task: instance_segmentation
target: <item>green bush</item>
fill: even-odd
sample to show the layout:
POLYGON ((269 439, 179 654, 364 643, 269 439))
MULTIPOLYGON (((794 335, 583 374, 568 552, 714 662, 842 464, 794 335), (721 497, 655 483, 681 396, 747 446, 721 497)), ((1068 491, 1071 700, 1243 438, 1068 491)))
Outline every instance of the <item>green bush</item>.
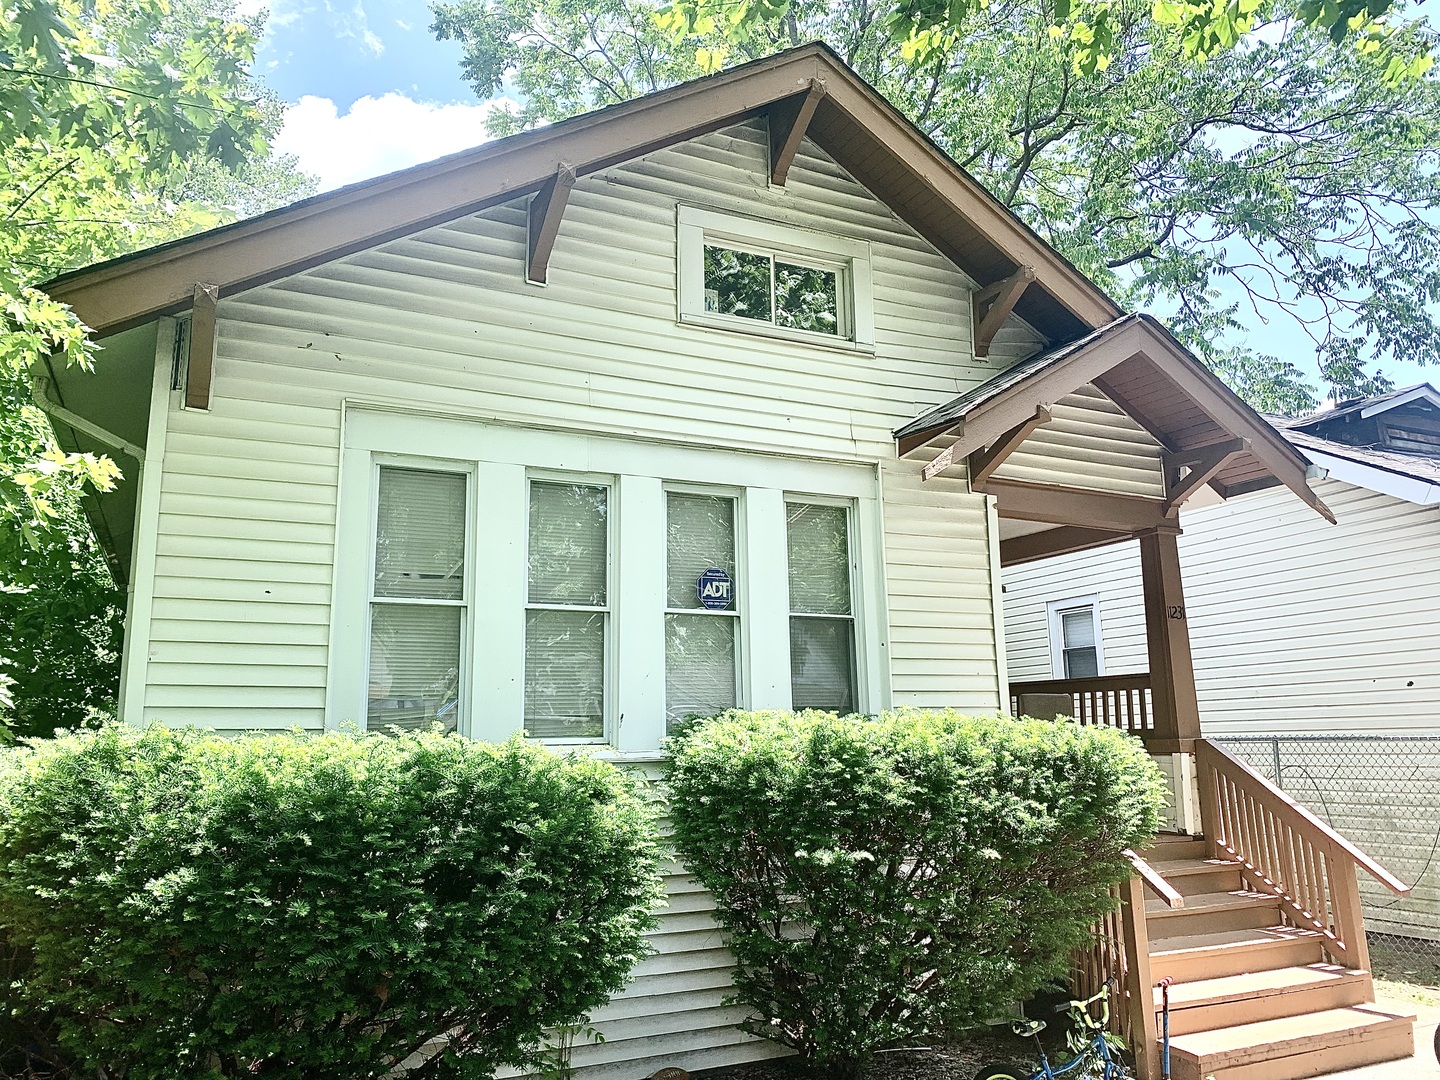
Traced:
POLYGON ((380 1077, 414 1053, 433 1055, 406 1076, 488 1078, 500 1064, 530 1061, 546 1028, 579 1018, 619 988, 642 955, 658 887, 653 813, 637 788, 612 766, 513 742, 495 746, 439 734, 255 736, 231 740, 201 733, 109 728, 5 752, 0 767, 0 932, 30 956, 4 1007, 54 1017, 64 1049, 110 1078, 380 1077))
POLYGON ((735 999, 755 1011, 746 1028, 795 1050, 830 1076, 852 1075, 870 1053, 982 1020, 1065 972, 1073 952, 1110 902, 1108 888, 1128 873, 1120 852, 1154 834, 1166 797, 1161 776, 1139 743, 1113 731, 1057 723, 904 711, 874 719, 818 713, 728 713, 673 739, 670 791, 676 850, 711 893, 737 959, 735 999))

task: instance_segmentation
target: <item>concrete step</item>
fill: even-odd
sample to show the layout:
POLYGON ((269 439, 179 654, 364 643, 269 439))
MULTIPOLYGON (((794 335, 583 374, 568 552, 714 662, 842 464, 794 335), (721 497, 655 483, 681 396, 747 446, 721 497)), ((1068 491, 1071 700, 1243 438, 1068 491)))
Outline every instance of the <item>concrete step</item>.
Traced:
MULTIPOLYGON (((1363 1004, 1372 1000, 1372 983, 1368 973, 1328 963, 1313 963, 1176 983, 1170 989, 1170 1033, 1175 1036, 1363 1004)), ((1161 1022, 1161 991, 1153 990, 1158 1030, 1161 1022)))
POLYGON ((1189 982, 1232 975, 1323 962, 1324 955, 1321 945, 1322 937, 1318 932, 1273 924, 1265 927, 1247 928, 1221 932, 1151 938, 1151 977, 1156 981, 1168 976, 1180 982, 1189 982))
POLYGON ((1413 1016, 1388 1013, 1371 1006, 1340 1008, 1193 1033, 1170 1039, 1173 1080, 1300 1080, 1360 1065, 1401 1058, 1413 1054, 1413 1016))
POLYGON ((1242 888, 1239 861, 1224 859, 1191 859, 1173 860, 1167 859, 1151 861, 1151 866, 1178 892, 1186 896, 1208 893, 1238 890, 1242 888))
POLYGON ((1240 889, 1230 891, 1198 894, 1185 897, 1185 907, 1172 909, 1163 899, 1155 898, 1146 900, 1146 915, 1151 941, 1178 935, 1192 935, 1231 930, 1271 926, 1280 923, 1280 900, 1273 895, 1240 889))

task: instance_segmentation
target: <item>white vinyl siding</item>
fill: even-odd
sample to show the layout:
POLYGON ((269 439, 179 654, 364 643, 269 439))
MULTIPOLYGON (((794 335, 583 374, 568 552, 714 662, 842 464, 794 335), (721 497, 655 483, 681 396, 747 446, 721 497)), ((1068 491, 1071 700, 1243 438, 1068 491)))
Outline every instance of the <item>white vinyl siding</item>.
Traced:
POLYGON ((1161 448, 1154 438, 1097 389, 1088 385, 1059 399, 1051 406, 1052 420, 1034 431, 995 472, 996 477, 1024 481, 1048 483, 1141 496, 1164 497, 1161 448))

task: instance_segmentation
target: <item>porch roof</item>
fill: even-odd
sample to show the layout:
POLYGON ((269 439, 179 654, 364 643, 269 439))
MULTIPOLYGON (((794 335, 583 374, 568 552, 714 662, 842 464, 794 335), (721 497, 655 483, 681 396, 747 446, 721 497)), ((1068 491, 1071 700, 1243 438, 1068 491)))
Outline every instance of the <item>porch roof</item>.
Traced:
POLYGON ((1028 358, 961 395, 920 415, 894 432, 900 456, 909 456, 941 436, 955 436, 955 443, 942 452, 943 464, 970 459, 973 475, 984 451, 983 470, 990 473, 1055 401, 1087 384, 1094 386, 1152 436, 1164 451, 1168 513, 1205 482, 1223 498, 1281 483, 1332 523, 1335 516, 1307 484, 1308 463, 1301 452, 1221 381, 1154 318, 1145 314, 1127 314, 1069 343, 1028 358))

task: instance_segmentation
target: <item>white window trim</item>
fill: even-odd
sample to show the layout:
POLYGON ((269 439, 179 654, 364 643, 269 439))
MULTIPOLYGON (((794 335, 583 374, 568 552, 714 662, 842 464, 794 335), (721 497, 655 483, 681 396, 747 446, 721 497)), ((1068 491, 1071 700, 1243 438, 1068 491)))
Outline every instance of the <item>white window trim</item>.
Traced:
MULTIPOLYGON (((615 737, 613 731, 617 649, 615 645, 618 576, 616 559, 618 488, 615 476, 537 468, 526 470, 525 496, 526 510, 524 546, 525 550, 525 613, 534 610, 554 610, 598 613, 604 615, 604 654, 602 658, 602 736, 596 737, 558 738, 553 737, 536 740, 548 745, 565 746, 606 745, 615 737), (606 604, 602 607, 585 605, 537 604, 529 600, 529 510, 532 486, 535 482, 592 486, 606 488, 606 566, 605 570, 606 604)), ((525 669, 522 662, 521 679, 523 684, 525 669)), ((522 639, 521 648, 523 661, 525 644, 522 639)))
POLYGON ((1047 607, 1047 618, 1052 675, 1056 679, 1065 679, 1062 614, 1088 607, 1091 611, 1094 630, 1097 670, 1098 675, 1105 675, 1105 666, 1100 602, 1098 594, 1089 594, 1048 602, 1047 607))
POLYGON ((834 236, 790 226, 680 205, 677 209, 678 318, 681 324, 775 338, 827 348, 874 352, 875 334, 870 243, 834 236), (705 311, 704 298, 704 249, 707 239, 739 248, 780 257, 790 255, 800 262, 838 270, 838 298, 842 335, 832 335, 783 327, 774 323, 705 311))
MULTIPOLYGON (((675 608, 670 605, 668 593, 669 560, 668 539, 668 496, 673 493, 730 498, 735 503, 732 542, 737 579, 746 580, 744 560, 748 546, 745 542, 745 489, 721 485, 702 485, 680 482, 664 482, 663 489, 666 499, 665 535, 666 541, 665 567, 666 591, 662 616, 677 615, 735 619, 736 632, 736 684, 735 691, 737 707, 744 707, 749 700, 747 655, 748 631, 744 592, 737 586, 730 608, 716 611, 705 608, 675 608)), ((664 706, 668 723, 669 703, 666 687, 664 706)), ((669 675, 667 658, 666 679, 669 675)))
MULTIPOLYGON (((470 677, 472 670, 474 646, 474 577, 476 526, 475 463, 395 454, 375 454, 370 457, 369 487, 368 549, 364 582, 365 594, 363 666, 362 683, 367 689, 370 683, 371 627, 374 607, 377 603, 424 606, 436 602, 409 598, 380 598, 375 595, 376 539, 378 528, 380 475, 383 468, 396 468, 464 476, 466 497, 464 552, 464 584, 461 600, 438 605, 459 608, 461 612, 460 663, 457 696, 457 731, 468 734, 471 711, 470 677)), ((366 711, 356 722, 362 729, 368 720, 368 689, 366 690, 366 711)))
POLYGON ((523 660, 529 478, 604 479, 611 481, 612 590, 607 697, 607 744, 591 744, 592 751, 637 760, 656 756, 665 734, 664 633, 667 487, 740 493, 736 526, 738 601, 744 622, 741 637, 741 705, 755 709, 790 708, 789 605, 784 503, 808 498, 851 506, 852 607, 856 623, 857 709, 872 713, 891 706, 878 466, 705 448, 494 424, 351 404, 344 415, 326 707, 326 727, 365 726, 369 596, 376 508, 372 484, 378 460, 416 468, 472 470, 470 565, 466 700, 462 701, 459 731, 476 738, 501 741, 523 730, 523 660))
MULTIPOLYGON (((847 553, 850 590, 850 618, 854 627, 854 661, 855 695, 854 708, 857 713, 876 713, 889 706, 879 704, 868 694, 872 682, 867 675, 867 647, 862 630, 865 599, 862 593, 861 555, 857 548, 856 538, 860 527, 858 507, 854 501, 825 495, 796 493, 786 493, 786 504, 805 504, 840 507, 846 511, 848 549, 847 553)), ((787 587, 787 633, 790 618, 844 618, 839 616, 793 612, 789 607, 787 587)), ((787 537, 787 581, 788 585, 788 541, 787 537)))

